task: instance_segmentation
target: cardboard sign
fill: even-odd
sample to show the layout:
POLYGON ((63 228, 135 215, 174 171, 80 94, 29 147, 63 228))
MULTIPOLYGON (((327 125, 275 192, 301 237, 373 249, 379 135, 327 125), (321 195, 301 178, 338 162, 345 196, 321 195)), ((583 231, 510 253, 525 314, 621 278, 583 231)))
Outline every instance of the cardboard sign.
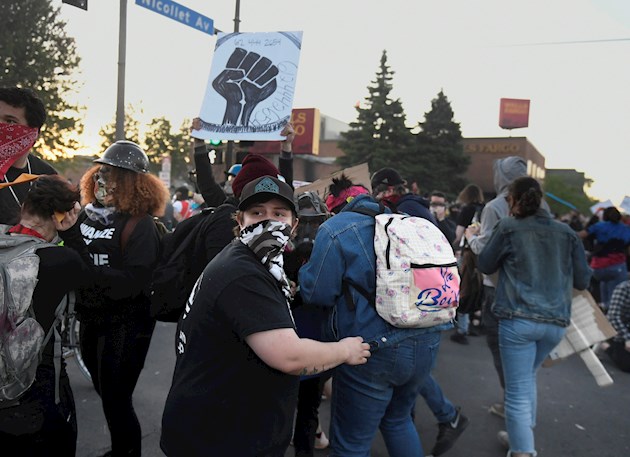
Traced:
POLYGON ((614 382, 590 347, 614 336, 616 332, 596 303, 588 291, 574 291, 571 312, 571 323, 560 343, 551 352, 549 357, 552 361, 568 357, 574 354, 579 354, 599 386, 606 386, 614 382))
POLYGON ((326 178, 322 178, 317 180, 312 183, 301 186, 295 190, 296 194, 308 191, 315 192, 323 199, 325 198, 329 187, 332 183, 332 179, 341 176, 341 174, 345 174, 354 184, 364 186, 371 192, 370 176, 367 162, 359 165, 338 171, 326 178))
MULTIPOLYGON (((319 153, 320 131, 320 126, 321 122, 319 109, 315 108, 293 108, 291 115, 291 119, 295 133, 295 137, 292 144, 292 150, 293 154, 312 154, 316 155, 319 153)), ((250 153, 263 154, 277 154, 280 149, 279 142, 273 141, 265 141, 263 142, 256 142, 249 150, 250 153)))

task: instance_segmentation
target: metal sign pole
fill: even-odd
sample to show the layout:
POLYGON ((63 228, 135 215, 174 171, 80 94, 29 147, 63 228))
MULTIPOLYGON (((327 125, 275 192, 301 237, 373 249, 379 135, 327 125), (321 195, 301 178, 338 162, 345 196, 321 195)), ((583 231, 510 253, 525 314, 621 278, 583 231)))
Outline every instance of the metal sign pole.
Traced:
POLYGON ((116 123, 115 140, 121 140, 125 139, 125 127, 124 123, 125 119, 125 75, 126 53, 126 33, 127 11, 127 0, 120 0, 119 38, 118 72, 116 123))
MULTIPOLYGON (((229 140, 226 146, 225 157, 225 161, 226 171, 230 168, 233 163, 234 157, 234 141, 229 140)), ((240 0, 236 0, 235 14, 234 21, 234 32, 239 32, 240 18, 240 0)))

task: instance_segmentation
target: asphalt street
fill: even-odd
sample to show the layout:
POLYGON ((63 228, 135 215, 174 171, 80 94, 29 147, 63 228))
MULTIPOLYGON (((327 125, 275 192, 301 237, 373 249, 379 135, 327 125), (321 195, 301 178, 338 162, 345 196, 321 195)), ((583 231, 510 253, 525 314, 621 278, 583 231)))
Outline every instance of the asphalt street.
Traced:
MULTIPOLYGON (((604 354, 602 361, 614 380, 614 384, 603 388, 598 386, 579 357, 573 356, 551 367, 540 369, 538 385, 538 418, 535 432, 539 457, 630 457, 630 374, 615 369, 604 354)), ((462 406, 462 412, 470 418, 470 425, 452 449, 444 455, 450 457, 503 457, 506 453, 496 439, 497 431, 504 429, 503 420, 488 413, 489 406, 502 398, 498 381, 484 337, 470 337, 470 345, 464 346, 452 342, 448 337, 450 332, 443 334, 438 362, 434 375, 452 402, 462 406)), ((164 456, 159 447, 160 425, 163 406, 170 385, 175 356, 174 351, 175 324, 157 323, 149 353, 134 396, 134 404, 142 425, 144 457, 164 456)), ((77 457, 99 457, 109 449, 109 436, 99 398, 88 381, 79 372, 74 361, 68 360, 68 368, 76 402, 79 428, 77 457)), ((416 409, 416 423, 426 454, 430 451, 437 433, 437 424, 420 397, 416 409)), ((388 455, 381 437, 377 435, 372 446, 372 457, 384 457, 388 455)), ((329 423, 329 401, 324 401, 320 410, 320 419, 326 431, 329 423)), ((286 457, 293 457, 293 447, 287 450, 286 457)), ((326 451, 317 451, 317 456, 327 456, 326 451)))

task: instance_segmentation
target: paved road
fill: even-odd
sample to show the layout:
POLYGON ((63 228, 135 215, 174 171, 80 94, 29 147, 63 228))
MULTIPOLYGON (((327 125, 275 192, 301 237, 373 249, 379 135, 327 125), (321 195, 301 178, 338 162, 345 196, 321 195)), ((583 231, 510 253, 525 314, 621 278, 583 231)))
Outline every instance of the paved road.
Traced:
MULTIPOLYGON (((630 457, 630 374, 619 372, 603 357, 604 364, 615 381, 614 385, 604 388, 598 387, 580 359, 575 356, 551 368, 542 369, 539 376, 539 411, 536 432, 539 457, 630 457)), ((502 420, 488 413, 486 408, 500 398, 499 384, 483 337, 470 338, 470 346, 462 346, 449 341, 447 332, 443 337, 440 355, 434 375, 453 402, 462 406, 471 423, 454 448, 445 455, 449 457, 503 457, 506 453, 496 441, 496 433, 503 428, 502 420)), ((134 401, 143 428, 143 457, 164 456, 159 447, 160 421, 164 402, 170 383, 174 361, 174 324, 158 323, 144 369, 135 392, 134 401)), ((79 426, 77 457, 98 457, 108 450, 109 438, 99 399, 90 385, 77 370, 74 361, 69 361, 69 370, 75 396, 79 426)), ((421 398, 416 409, 416 424, 427 454, 433 444, 437 430, 435 422, 421 398)), ((372 457, 384 457, 388 455, 381 438, 377 435, 372 448, 372 457)), ((329 422, 329 402, 322 402, 321 419, 325 428, 329 422)), ((317 457, 325 457, 326 451, 317 451, 317 457)), ((293 457, 293 451, 290 447, 285 457, 293 457)))

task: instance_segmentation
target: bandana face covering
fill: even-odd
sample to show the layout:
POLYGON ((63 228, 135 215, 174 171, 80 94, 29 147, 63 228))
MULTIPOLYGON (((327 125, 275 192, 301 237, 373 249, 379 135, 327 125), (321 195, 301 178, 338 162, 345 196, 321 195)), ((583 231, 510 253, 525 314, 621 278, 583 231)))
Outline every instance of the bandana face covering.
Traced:
POLYGON ((85 206, 86 215, 90 220, 98 222, 106 226, 108 226, 112 224, 114 220, 114 215, 116 212, 116 207, 97 207, 90 203, 85 206))
POLYGON ((22 125, 18 124, 0 123, 0 179, 4 179, 7 171, 12 166, 14 162, 27 153, 32 147, 37 139, 39 132, 37 128, 22 125))
POLYGON ((263 265, 265 265, 273 276, 280 284, 287 300, 292 300, 290 285, 283 268, 284 267, 282 253, 285 247, 289 243, 291 232, 291 225, 282 222, 271 220, 265 220, 254 224, 250 225, 242 229, 240 233, 240 238, 241 242, 250 248, 263 265))

